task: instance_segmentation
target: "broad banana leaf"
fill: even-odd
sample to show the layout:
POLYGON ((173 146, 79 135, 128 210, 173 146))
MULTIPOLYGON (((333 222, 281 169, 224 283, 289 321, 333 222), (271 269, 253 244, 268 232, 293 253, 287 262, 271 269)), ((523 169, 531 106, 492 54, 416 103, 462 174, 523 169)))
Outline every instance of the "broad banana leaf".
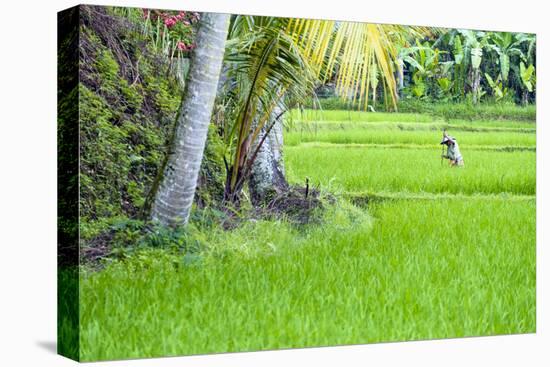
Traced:
POLYGON ((480 66, 482 59, 483 52, 482 48, 478 46, 471 49, 471 58, 472 68, 477 70, 480 66))
POLYGON ((508 78, 510 66, 510 60, 508 55, 504 53, 501 53, 499 58, 500 62, 500 66, 502 78, 503 81, 506 81, 508 78))
POLYGON ((534 73, 535 69, 533 64, 530 65, 526 68, 524 63, 522 61, 520 64, 520 76, 522 80, 523 83, 529 92, 532 92, 533 87, 532 80, 533 78, 534 80, 534 73))

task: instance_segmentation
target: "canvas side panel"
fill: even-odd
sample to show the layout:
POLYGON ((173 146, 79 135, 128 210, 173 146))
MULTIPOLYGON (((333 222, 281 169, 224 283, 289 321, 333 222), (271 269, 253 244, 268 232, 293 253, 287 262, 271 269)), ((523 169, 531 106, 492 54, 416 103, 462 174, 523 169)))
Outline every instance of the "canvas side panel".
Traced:
POLYGON ((79 203, 79 107, 78 76, 79 66, 78 62, 79 46, 79 6, 58 12, 58 128, 57 132, 58 160, 58 313, 57 347, 59 354, 75 360, 79 360, 79 253, 78 243, 79 203))

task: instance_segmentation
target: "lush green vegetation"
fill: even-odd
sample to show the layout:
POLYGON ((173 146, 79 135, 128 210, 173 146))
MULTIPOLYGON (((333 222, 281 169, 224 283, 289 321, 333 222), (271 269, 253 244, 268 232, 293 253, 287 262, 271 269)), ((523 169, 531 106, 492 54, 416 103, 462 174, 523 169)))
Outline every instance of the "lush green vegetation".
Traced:
MULTIPOLYGON (((192 221, 185 241, 198 241, 201 252, 173 245, 163 249, 143 248, 110 263, 103 271, 82 273, 82 355, 85 360, 249 350, 386 341, 529 332, 535 329, 535 154, 531 151, 502 152, 463 148, 467 168, 451 169, 440 164, 437 132, 421 131, 400 148, 386 148, 374 130, 359 127, 372 135, 377 147, 338 145, 300 144, 284 150, 290 181, 302 182, 308 176, 313 185, 320 184, 323 191, 337 193, 337 201, 322 213, 322 224, 299 228, 286 221, 259 220, 245 223, 230 232, 214 226, 202 231, 200 217, 192 221), (431 139, 431 145, 426 144, 426 133, 431 139)), ((398 118, 405 123, 428 122, 423 116, 402 116, 398 118)), ((372 117, 380 121, 393 120, 395 115, 378 114, 372 117)), ((477 134, 488 141, 500 132, 486 132, 477 134)), ((356 131, 348 129, 350 137, 355 137, 356 131)), ((318 135, 310 131, 311 142, 318 135)), ((518 136, 535 135, 518 132, 518 136)))
POLYGON ((100 273, 83 275, 82 340, 83 360, 123 358, 326 345, 527 332, 533 331, 535 323, 535 239, 534 202, 451 200, 422 202, 406 200, 372 207, 373 220, 364 212, 344 207, 327 212, 327 223, 303 233, 284 223, 263 222, 246 225, 231 233, 213 233, 207 237, 213 251, 192 262, 186 262, 182 254, 151 250, 138 253, 129 260, 116 262, 100 273))
MULTIPOLYGON (((173 123, 182 98, 182 88, 178 74, 167 59, 159 58, 159 53, 167 52, 161 42, 143 42, 156 35, 145 34, 116 18, 110 18, 114 25, 106 29, 99 19, 111 16, 110 10, 116 13, 122 12, 117 8, 113 10, 94 7, 84 7, 81 15, 83 22, 81 37, 81 64, 85 66, 81 74, 79 89, 80 145, 80 213, 84 230, 91 226, 105 229, 104 222, 113 218, 138 217, 167 151, 166 146, 173 129, 173 123), (125 52, 113 48, 113 37, 132 41, 125 44, 125 52), (139 63, 139 76, 133 68, 139 63)), ((211 162, 221 162, 218 136, 211 132, 201 173, 203 184, 198 190, 199 201, 208 202, 219 193, 223 180, 220 176, 221 168, 211 162)), ((178 55, 184 59, 186 53, 180 49, 178 55)))
MULTIPOLYGON (((472 121, 472 115, 467 118, 461 118, 455 117, 451 119, 419 112, 397 112, 389 114, 382 112, 368 112, 348 110, 330 110, 296 109, 289 112, 289 124, 292 126, 298 123, 304 123, 302 127, 312 126, 312 123, 318 122, 325 123, 333 122, 339 124, 350 122, 360 122, 362 126, 375 128, 381 125, 368 125, 368 123, 381 123, 408 124, 405 126, 414 126, 416 130, 422 127, 410 124, 423 124, 424 128, 437 129, 444 127, 449 127, 458 128, 467 127, 467 129, 500 128, 518 128, 531 130, 535 129, 535 115, 526 120, 518 119, 508 116, 508 119, 499 119, 498 115, 493 118, 474 118, 472 121)), ((522 110, 522 108, 514 107, 515 110, 522 110)), ((324 128, 330 128, 330 125, 325 125, 324 128)))
POLYGON ((143 251, 124 261, 117 261, 99 273, 84 274, 82 278, 82 358, 87 360, 251 350, 386 341, 529 332, 534 331, 535 313, 535 201, 515 202, 504 200, 449 199, 424 202, 404 200, 375 205, 367 212, 346 205, 327 211, 324 225, 302 232, 283 222, 265 222, 249 223, 232 232, 215 231, 204 236, 213 250, 190 262, 179 253, 156 250, 143 251))
MULTIPOLYGON (((241 16, 231 17, 224 61, 226 68, 212 114, 201 165, 189 222, 173 218, 165 222, 151 220, 148 203, 155 198, 171 157, 182 158, 172 138, 178 126, 191 54, 200 14, 184 12, 83 7, 80 48, 80 214, 80 301, 78 312, 59 326, 69 354, 84 360, 111 359, 529 332, 535 330, 535 224, 536 154, 534 36, 379 25, 337 25, 332 22, 241 16), (275 167, 282 183, 256 203, 252 198, 253 167, 263 141, 269 141, 266 167, 275 167), (440 133, 445 129, 458 139, 466 167, 453 169, 441 158, 440 133), (270 130, 284 119, 284 146, 273 143, 270 130), (80 321, 80 348, 73 350, 75 317, 80 321), (360 47, 348 47, 350 39, 360 40, 360 47), (397 109, 402 112, 374 112, 397 109)), ((74 300, 60 296, 60 310, 74 311, 74 300)), ((70 283, 74 294, 74 274, 60 272, 60 283, 70 283)), ((194 116, 186 116, 189 134, 200 129, 192 125, 194 116)))

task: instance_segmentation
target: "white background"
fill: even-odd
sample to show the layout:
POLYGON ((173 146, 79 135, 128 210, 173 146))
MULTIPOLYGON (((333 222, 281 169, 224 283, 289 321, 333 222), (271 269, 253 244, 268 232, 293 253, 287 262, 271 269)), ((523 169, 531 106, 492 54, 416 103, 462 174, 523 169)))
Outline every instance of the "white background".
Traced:
MULTIPOLYGON (((0 121, 0 366, 65 366, 76 364, 55 354, 56 322, 56 20, 56 12, 77 3, 62 0, 37 2, 8 0, 2 2, 0 24, 0 86, 1 90, 0 121)), ((181 0, 177 1, 112 1, 107 4, 191 10, 317 18, 529 32, 537 32, 537 97, 538 101, 537 132, 538 191, 537 198, 537 334, 491 337, 262 352, 96 363, 97 366, 228 366, 333 365, 435 366, 550 365, 548 265, 548 192, 548 150, 545 145, 548 137, 549 111, 549 66, 550 12, 542 1, 444 1, 290 0, 261 1, 255 0, 181 0)))

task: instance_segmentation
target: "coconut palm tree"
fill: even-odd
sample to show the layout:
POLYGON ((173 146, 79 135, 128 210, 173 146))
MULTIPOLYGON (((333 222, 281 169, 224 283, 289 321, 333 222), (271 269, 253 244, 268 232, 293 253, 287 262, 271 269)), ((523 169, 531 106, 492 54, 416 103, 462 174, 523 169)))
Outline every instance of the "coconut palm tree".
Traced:
MULTIPOLYGON (((227 82, 232 84, 226 91, 231 100, 227 112, 232 125, 225 128, 228 145, 233 157, 231 166, 227 165, 226 199, 237 203, 243 186, 251 174, 263 171, 252 168, 256 158, 277 156, 270 147, 271 154, 263 154, 262 145, 275 141, 269 135, 276 124, 280 123, 282 114, 304 99, 314 88, 316 80, 327 80, 335 76, 340 95, 367 107, 370 86, 379 74, 382 81, 386 103, 395 107, 397 95, 394 77, 394 62, 397 56, 393 41, 418 31, 406 27, 314 20, 241 16, 234 19, 231 28, 231 39, 227 46, 227 82)), ((187 88, 178 119, 171 148, 158 180, 152 191, 156 193, 151 206, 151 217, 166 224, 187 223, 192 203, 219 76, 229 16, 206 14, 197 35, 197 48, 192 60, 187 88)), ((277 173, 263 176, 272 178, 280 176, 284 169, 277 173)), ((257 187, 268 187, 262 177, 257 187)))
POLYGON ((230 17, 229 14, 203 13, 196 37, 197 46, 192 55, 185 93, 180 107, 172 140, 170 144, 168 153, 159 176, 153 188, 149 204, 151 218, 167 225, 173 225, 179 223, 187 224, 196 188, 198 175, 203 155, 208 128, 210 121, 223 59, 230 17))

